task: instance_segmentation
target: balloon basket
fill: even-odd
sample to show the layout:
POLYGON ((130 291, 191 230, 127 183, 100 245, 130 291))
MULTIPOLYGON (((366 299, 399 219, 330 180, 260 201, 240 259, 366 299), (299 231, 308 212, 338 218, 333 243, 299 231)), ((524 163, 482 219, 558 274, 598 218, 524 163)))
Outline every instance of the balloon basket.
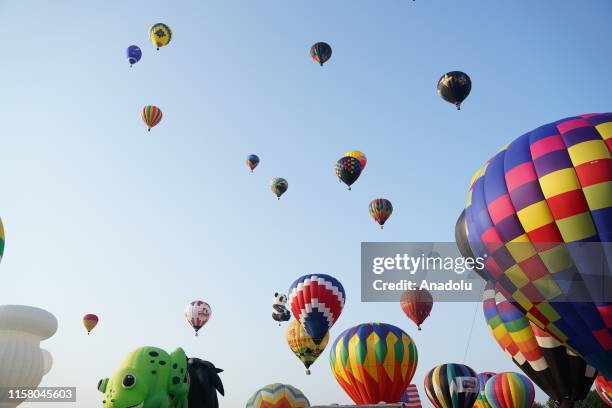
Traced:
POLYGON ((310 375, 311 373, 309 369, 306 370, 306 375, 310 375))

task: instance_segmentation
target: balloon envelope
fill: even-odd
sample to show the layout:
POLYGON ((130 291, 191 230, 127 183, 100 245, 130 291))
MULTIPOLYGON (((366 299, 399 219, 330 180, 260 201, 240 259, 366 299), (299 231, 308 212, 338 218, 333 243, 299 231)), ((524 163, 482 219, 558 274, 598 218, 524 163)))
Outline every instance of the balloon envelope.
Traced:
POLYGON ((195 300, 188 305, 185 311, 185 317, 188 323, 192 326, 197 336, 198 331, 210 320, 212 313, 211 308, 209 304, 200 300, 195 300))
POLYGON ((535 397, 535 391, 532 382, 525 376, 521 374, 510 372, 504 372, 496 375, 487 381, 485 388, 485 392, 487 400, 492 408, 531 408, 535 397))
POLYGON ((320 344, 316 344, 297 320, 293 320, 288 326, 286 332, 286 338, 288 346, 295 355, 303 364, 307 370, 307 374, 310 374, 309 368, 317 359, 321 355, 328 343, 329 339, 329 332, 325 335, 320 344))
POLYGON ((162 111, 156 106, 152 105, 148 105, 142 108, 141 116, 143 121, 146 125, 149 131, 161 121, 162 117, 162 111))
POLYGON ((460 71, 453 71, 445 74, 439 79, 437 87, 438 93, 444 100, 455 105, 459 111, 461 103, 468 97, 471 90, 471 80, 468 75, 460 71))
POLYGON ((310 403, 304 394, 298 389, 290 385, 277 383, 267 385, 256 391, 246 403, 246 408, 306 408, 310 407, 310 403))
POLYGON ((252 154, 248 156, 247 157, 246 162, 247 166, 251 171, 252 172, 258 165, 260 161, 259 157, 257 155, 253 154, 252 154))
POLYGON ((271 181, 270 185, 272 192, 276 195, 278 199, 287 191, 288 187, 288 181, 283 178, 273 178, 271 181))
POLYGON ((383 198, 377 198, 370 202, 369 207, 369 212, 372 217, 382 228, 385 223, 391 215, 393 211, 392 203, 388 200, 383 198))
POLYGON ((359 160, 353 157, 344 157, 339 159, 336 165, 336 174, 338 178, 348 186, 350 191, 350 186, 357 180, 361 173, 361 166, 359 160))
POLYGON ((172 38, 172 31, 169 26, 163 23, 158 23, 150 26, 149 33, 150 39, 154 46, 158 48, 168 45, 172 38))
POLYGON ((352 151, 347 151, 344 155, 344 157, 351 157, 356 158, 360 163, 362 172, 365 168, 367 163, 367 158, 364 153, 358 150, 350 150, 352 151))
POLYGON ((417 366, 418 358, 417 348, 411 337, 398 327, 389 324, 379 323, 366 323, 347 329, 336 339, 330 351, 330 363, 333 375, 340 385, 356 404, 376 404, 380 402, 394 403, 400 401, 414 375, 417 366))
POLYGON ((414 290, 408 290, 403 293, 400 301, 400 305, 406 316, 412 320, 417 326, 420 331, 420 326, 430 314, 433 306, 433 298, 430 292, 425 289, 416 289, 414 290))
POLYGON ((131 45, 126 51, 128 62, 132 65, 136 63, 140 60, 142 56, 142 52, 140 48, 136 45, 131 45))
POLYGON ((436 367, 428 372, 425 377, 424 386, 427 395, 432 404, 437 408, 472 408, 479 393, 479 384, 476 372, 471 368, 463 364, 451 363, 447 363, 436 367))
POLYGON ((99 321, 99 317, 94 314, 86 314, 82 319, 84 327, 86 328, 88 334, 95 328, 99 321))
POLYGON ((478 373, 477 376, 479 383, 480 390, 473 408, 491 408, 491 406, 488 402, 486 398, 485 391, 485 386, 488 380, 496 374, 492 372, 485 372, 481 373, 478 373))
POLYGON ((343 309, 346 297, 344 289, 342 285, 338 280, 331 276, 323 274, 310 274, 298 278, 290 287, 288 292, 289 296, 288 303, 295 318, 305 329, 308 334, 317 345, 321 344, 328 331, 333 325, 339 317, 343 309))
POLYGON ((332 54, 332 50, 330 45, 324 42, 317 42, 311 47, 310 54, 313 60, 321 65, 321 66, 330 59, 332 54))
POLYGON ((580 354, 590 364, 612 379, 612 302, 601 298, 602 287, 612 287, 612 275, 610 271, 612 231, 612 113, 584 115, 562 119, 542 126, 521 136, 506 146, 477 171, 472 180, 467 199, 466 216, 470 246, 475 255, 487 257, 484 272, 509 301, 515 303, 526 317, 580 354))

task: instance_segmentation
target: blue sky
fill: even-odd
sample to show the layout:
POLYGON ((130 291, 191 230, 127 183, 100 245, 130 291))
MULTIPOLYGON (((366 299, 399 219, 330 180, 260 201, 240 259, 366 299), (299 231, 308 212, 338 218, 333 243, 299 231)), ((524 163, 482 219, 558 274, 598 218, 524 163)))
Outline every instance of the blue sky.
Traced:
MULTIPOLYGON (((239 1, 207 2, 187 0, 179 2, 136 1, 124 2, 5 2, 0 5, 4 33, 0 102, 2 150, 0 215, 6 228, 6 252, 0 268, 0 303, 39 305, 57 315, 60 330, 46 344, 56 362, 43 385, 78 386, 78 406, 100 406, 101 396, 95 389, 98 379, 111 374, 128 351, 139 346, 184 347, 189 355, 211 360, 221 369, 227 395, 221 399, 222 407, 240 407, 256 389, 270 382, 287 382, 299 388, 315 403, 350 402, 331 375, 325 352, 309 377, 284 343, 284 330, 270 320, 270 303, 273 292, 286 290, 295 277, 312 272, 333 274, 344 283, 348 298, 343 314, 332 330, 332 339, 347 327, 372 320, 398 324, 414 338, 420 355, 415 381, 424 400, 423 375, 436 364, 463 360, 475 306, 471 304, 437 304, 420 333, 395 304, 360 303, 360 242, 365 241, 451 241, 472 173, 502 145, 538 125, 570 115, 609 110, 610 43, 612 2, 592 0, 585 6, 569 0, 494 2, 482 0, 446 1, 239 1), (473 90, 460 113, 436 96, 435 83, 444 72, 457 69, 470 73, 473 90), (363 150, 369 164, 350 194, 336 181, 334 162, 349 149, 363 150), (182 318, 185 304, 198 297, 210 303, 214 314, 197 339, 182 318), (392 200, 395 212, 382 232, 368 216, 367 203, 380 195, 392 200), (148 26, 163 21, 173 28, 173 42, 157 53, 148 40, 148 26), (144 104, 157 104, 165 114, 161 124, 147 133, 138 113, 144 104), (308 50, 316 40, 330 43, 335 53, 323 69, 310 60, 308 50), (289 190, 279 202, 269 190, 269 180, 276 175, 289 180, 289 190), (86 336, 80 320, 84 313, 97 313, 102 319, 92 336, 86 336), (131 43, 141 45, 144 56, 131 70, 123 54, 131 43), (249 175, 243 160, 252 152, 263 159, 254 175, 249 175)), ((516 369, 488 333, 479 307, 465 363, 482 372, 516 369)))

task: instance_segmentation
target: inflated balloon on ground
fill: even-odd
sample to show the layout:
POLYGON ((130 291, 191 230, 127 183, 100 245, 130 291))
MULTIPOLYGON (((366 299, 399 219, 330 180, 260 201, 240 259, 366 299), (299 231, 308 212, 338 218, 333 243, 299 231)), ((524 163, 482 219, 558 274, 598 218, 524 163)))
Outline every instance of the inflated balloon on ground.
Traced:
POLYGON ((486 382, 492 377, 497 374, 492 372, 485 372, 481 373, 478 373, 477 376, 480 388, 479 393, 473 407, 476 408, 491 408, 491 406, 488 402, 486 398, 485 391, 486 382))
POLYGON ((424 387, 427 395, 431 403, 437 408, 471 408, 474 404, 479 393, 479 384, 476 372, 471 368, 463 364, 449 363, 435 367, 426 374, 424 382, 424 387))
POLYGON ((487 381, 485 388, 485 394, 488 402, 492 408, 531 408, 535 397, 535 391, 532 382, 525 376, 521 374, 510 372, 504 372, 496 375, 487 381))
POLYGON ((246 404, 246 408, 309 408, 310 406, 309 400, 306 397, 300 390, 290 385, 286 384, 275 383, 264 386, 253 394, 246 404))

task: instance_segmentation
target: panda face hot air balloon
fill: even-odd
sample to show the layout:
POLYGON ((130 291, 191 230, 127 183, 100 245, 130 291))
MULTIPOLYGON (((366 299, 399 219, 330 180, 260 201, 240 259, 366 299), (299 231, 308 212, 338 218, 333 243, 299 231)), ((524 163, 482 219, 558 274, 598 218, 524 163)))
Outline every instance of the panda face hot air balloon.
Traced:
POLYGON ((333 375, 340 385, 356 404, 376 404, 380 402, 398 402, 404 394, 416 370, 418 359, 417 348, 411 337, 398 327, 389 324, 379 323, 368 323, 356 326, 346 330, 336 339, 330 350, 330 363, 333 375))
POLYGON ((612 112, 571 117, 542 126, 519 137, 499 152, 476 172, 469 191, 465 215, 470 246, 475 255, 486 257, 484 274, 508 300, 515 303, 527 318, 578 353, 591 365, 610 378, 612 374, 612 303, 609 294, 602 293, 602 288, 612 288, 612 274, 610 270, 612 231, 612 112))
POLYGON ((289 288, 289 298, 288 302, 293 315, 298 322, 302 325, 308 334, 317 345, 321 344, 327 333, 339 317, 343 309, 346 297, 344 289, 341 283, 336 279, 331 276, 323 274, 309 274, 298 278, 289 288))

